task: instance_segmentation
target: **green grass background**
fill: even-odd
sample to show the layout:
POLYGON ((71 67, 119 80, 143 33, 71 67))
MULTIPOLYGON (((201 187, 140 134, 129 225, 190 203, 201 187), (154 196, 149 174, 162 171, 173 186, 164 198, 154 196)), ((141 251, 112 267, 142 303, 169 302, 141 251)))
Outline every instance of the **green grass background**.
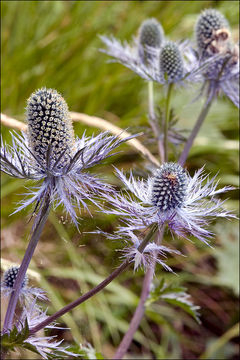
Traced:
MULTIPOLYGON (((43 86, 54 88, 63 94, 71 110, 102 117, 122 128, 127 128, 132 132, 145 131, 141 140, 157 156, 157 150, 148 130, 147 111, 147 87, 145 82, 120 64, 108 64, 106 55, 97 50, 102 46, 98 34, 114 35, 122 40, 131 40, 143 20, 149 17, 155 17, 162 23, 166 36, 172 40, 194 38, 193 27, 199 12, 208 7, 219 9, 228 19, 231 25, 234 39, 238 40, 238 1, 2 1, 2 79, 1 90, 2 112, 24 121, 26 100, 34 90, 43 86)), ((237 222, 220 221, 212 226, 217 235, 213 242, 213 250, 196 241, 192 243, 166 237, 165 242, 171 241, 173 246, 183 251, 188 257, 169 259, 168 263, 178 272, 179 276, 170 274, 157 267, 155 281, 164 277, 167 281, 186 286, 195 303, 202 307, 202 325, 200 326, 177 308, 172 308, 160 302, 148 311, 140 326, 129 352, 131 358, 182 359, 203 358, 236 359, 237 349, 236 338, 227 335, 229 331, 238 321, 238 233, 237 222)), ((35 285, 43 287, 48 293, 51 302, 47 305, 51 313, 96 285, 120 263, 118 249, 124 245, 85 233, 93 230, 98 226, 111 233, 118 224, 118 218, 95 212, 93 218, 83 213, 79 233, 60 211, 51 214, 30 267, 41 275, 35 285)), ((128 271, 115 281, 104 291, 63 317, 61 321, 72 329, 56 334, 68 342, 90 343, 106 357, 111 358, 124 333, 137 304, 144 273, 128 271)), ((218 177, 221 185, 231 184, 238 187, 238 111, 230 101, 223 96, 214 103, 188 159, 187 165, 190 172, 204 165, 213 175, 219 171, 218 177)), ((28 211, 10 216, 30 183, 2 175, 2 258, 19 264, 27 244, 30 227, 28 223, 28 211)), ((111 163, 127 170, 131 168, 140 175, 145 175, 149 165, 139 154, 127 145, 122 145, 122 153, 94 169, 111 183, 120 186, 113 173, 111 163)), ((179 117, 178 127, 191 129, 203 103, 203 99, 193 102, 195 87, 176 90, 172 102, 179 117)), ((77 123, 73 127, 79 137, 85 129, 89 135, 100 130, 77 123)), ((226 206, 238 211, 237 191, 230 193, 226 206)), ((156 103, 163 105, 164 91, 158 84, 155 88, 156 103)), ((9 128, 1 127, 4 139, 10 140, 9 128)), ((22 354, 15 354, 12 358, 22 358, 22 354)), ((33 357, 26 353, 25 357, 33 357)))

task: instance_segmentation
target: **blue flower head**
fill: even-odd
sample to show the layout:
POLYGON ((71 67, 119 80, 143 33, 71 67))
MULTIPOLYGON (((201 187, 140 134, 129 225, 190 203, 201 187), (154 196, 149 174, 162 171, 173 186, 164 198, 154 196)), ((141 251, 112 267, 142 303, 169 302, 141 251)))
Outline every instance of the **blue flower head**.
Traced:
POLYGON ((88 169, 110 156, 109 153, 125 140, 121 140, 114 136, 109 135, 108 132, 101 133, 95 137, 93 136, 89 138, 84 135, 80 139, 74 137, 73 129, 67 105, 62 96, 55 90, 43 88, 33 93, 28 100, 27 109, 27 118, 28 128, 27 133, 22 133, 22 135, 12 134, 12 146, 3 144, 1 148, 1 163, 2 171, 13 177, 32 179, 41 182, 32 192, 30 198, 23 200, 22 204, 15 210, 18 211, 35 202, 35 212, 40 209, 46 196, 50 198, 51 202, 56 206, 63 204, 66 210, 70 215, 76 225, 77 221, 76 207, 88 209, 86 202, 90 200, 95 203, 94 197, 99 197, 102 192, 112 191, 111 187, 103 182, 95 176, 87 172, 88 169))
POLYGON ((142 62, 146 64, 153 58, 154 54, 152 54, 150 49, 160 49, 164 39, 164 33, 163 29, 161 25, 156 19, 152 18, 150 19, 144 20, 139 29, 138 43, 138 47, 139 55, 142 60, 142 62))
MULTIPOLYGON (((1 292, 2 296, 4 296, 9 297, 13 291, 14 290, 14 286, 19 270, 20 266, 12 266, 4 272, 3 277, 1 284, 1 292)), ((20 292, 20 300, 22 303, 25 302, 30 303, 33 299, 34 298, 42 299, 43 300, 47 299, 45 295, 45 292, 39 288, 32 287, 28 286, 28 277, 26 274, 23 281, 20 292)))
POLYGON ((201 13, 197 20, 195 28, 196 38, 198 49, 202 56, 204 56, 212 50, 214 52, 212 41, 218 39, 227 40, 229 37, 229 24, 225 17, 218 11, 214 9, 207 9, 201 13))
POLYGON ((202 81, 202 72, 204 68, 208 66, 208 61, 204 62, 200 67, 199 61, 196 57, 188 55, 191 51, 188 42, 185 41, 178 44, 165 39, 162 27, 155 19, 146 19, 139 28, 139 34, 137 38, 133 39, 133 44, 130 45, 126 42, 122 43, 113 37, 99 36, 107 48, 99 50, 109 55, 117 61, 133 71, 142 78, 148 81, 154 81, 161 84, 175 83, 181 85, 187 80, 189 83, 202 81))
POLYGON ((173 42, 168 41, 164 44, 161 49, 159 59, 160 74, 165 78, 167 82, 172 83, 176 82, 181 79, 183 78, 184 72, 184 67, 183 58, 178 46, 173 42))
POLYGON ((238 108, 239 106, 239 45, 233 43, 230 28, 227 19, 219 12, 213 9, 207 9, 198 17, 195 28, 195 32, 197 47, 197 57, 201 63, 207 60, 211 61, 211 64, 203 74, 204 85, 202 90, 206 90, 207 96, 210 98, 217 96, 221 92, 225 93, 238 108))
POLYGON ((212 234, 206 227, 209 221, 214 218, 221 217, 230 218, 235 216, 222 207, 224 201, 217 199, 216 195, 233 189, 232 187, 226 187, 217 190, 217 183, 214 176, 210 181, 203 172, 203 169, 198 170, 192 178, 179 164, 170 162, 164 164, 154 172, 153 176, 150 176, 147 181, 135 179, 131 173, 129 180, 121 171, 117 170, 117 174, 126 187, 134 196, 131 196, 129 191, 125 197, 122 193, 117 196, 106 195, 106 199, 114 206, 108 212, 122 216, 127 226, 123 226, 118 232, 125 234, 129 231, 142 230, 153 224, 158 224, 160 230, 164 224, 168 226, 171 231, 177 235, 184 237, 193 236, 206 243, 212 234))

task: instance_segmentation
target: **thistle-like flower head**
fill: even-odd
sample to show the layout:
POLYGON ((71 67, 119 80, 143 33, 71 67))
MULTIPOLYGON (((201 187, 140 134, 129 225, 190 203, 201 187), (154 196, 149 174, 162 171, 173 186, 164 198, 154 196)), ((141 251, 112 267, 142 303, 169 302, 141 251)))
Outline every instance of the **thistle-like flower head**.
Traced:
POLYGON ((12 146, 2 144, 1 150, 1 167, 3 171, 11 176, 36 180, 42 180, 39 186, 33 190, 32 195, 29 199, 23 201, 16 211, 20 211, 21 209, 34 202, 36 203, 35 212, 40 209, 46 196, 50 198, 51 203, 55 205, 63 204, 66 210, 70 215, 73 221, 77 224, 77 220, 76 207, 88 209, 86 202, 90 200, 95 203, 94 196, 99 197, 102 192, 112 191, 111 186, 105 184, 98 178, 93 175, 88 173, 87 170, 112 155, 108 154, 124 141, 130 139, 121 140, 116 136, 109 135, 108 132, 102 133, 95 137, 87 138, 84 133, 81 139, 74 138, 72 125, 67 105, 63 98, 57 91, 50 89, 43 88, 33 93, 28 100, 27 110, 28 132, 21 135, 12 134, 12 146))
POLYGON ((224 41, 229 40, 230 34, 229 29, 229 25, 227 19, 218 11, 214 9, 207 9, 201 13, 197 20, 195 29, 197 45, 200 53, 203 54, 207 53, 214 52, 214 46, 213 41, 220 40, 224 41))
POLYGON ((179 164, 173 163, 166 163, 157 170, 155 175, 152 181, 152 204, 158 207, 162 211, 166 211, 175 209, 181 207, 185 199, 187 187, 188 179, 186 172, 179 164))
POLYGON ((187 56, 190 51, 188 43, 185 41, 178 44, 163 39, 160 47, 155 47, 147 45, 144 48, 138 40, 135 40, 131 46, 125 42, 123 44, 113 37, 109 38, 105 36, 100 37, 107 48, 99 50, 114 58, 118 62, 135 72, 139 76, 148 81, 154 81, 161 84, 176 83, 183 86, 184 81, 194 82, 198 82, 202 80, 202 70, 209 65, 207 61, 199 66, 199 61, 193 56, 187 56))
POLYGON ((140 27, 139 32, 139 41, 142 46, 149 46, 155 48, 160 48, 161 45, 163 41, 164 34, 163 29, 161 25, 156 19, 152 18, 144 21, 143 22, 140 27))
POLYGON ((226 94, 237 107, 239 107, 239 45, 233 43, 230 28, 227 19, 219 12, 213 9, 206 10, 198 17, 195 28, 196 41, 197 45, 196 60, 199 59, 200 64, 207 60, 210 61, 210 65, 203 73, 203 90, 206 90, 207 97, 210 99, 222 92, 226 94))
POLYGON ((138 48, 139 56, 142 60, 143 63, 147 65, 148 64, 153 60, 156 55, 156 50, 160 49, 161 46, 164 40, 164 34, 163 29, 161 25, 156 19, 152 18, 150 19, 144 20, 139 29, 138 44, 138 48))
MULTIPOLYGON (((10 296, 14 289, 14 285, 19 271, 20 266, 12 266, 4 272, 3 277, 1 284, 1 292, 3 296, 10 296)), ((20 300, 23 304, 24 301, 28 303, 32 301, 34 299, 32 298, 36 298, 43 299, 41 300, 47 299, 44 291, 38 288, 28 286, 28 277, 26 274, 22 283, 20 294, 20 300)))
POLYGON ((159 60, 160 73, 161 73, 163 77, 166 77, 166 79, 169 83, 176 82, 180 79, 184 78, 183 77, 184 71, 183 59, 180 51, 178 45, 173 42, 168 41, 161 48, 159 60))
MULTIPOLYGON (((6 270, 3 277, 3 286, 10 289, 13 289, 15 282, 16 279, 18 274, 19 268, 19 266, 13 266, 6 270)), ((22 283, 22 288, 26 288, 26 287, 28 283, 28 278, 26 274, 22 283)))
POLYGON ((180 236, 187 237, 191 235, 207 243, 212 234, 206 227, 210 219, 218 217, 232 218, 236 217, 222 207, 224 202, 216 198, 216 195, 233 189, 232 187, 226 187, 217 190, 216 176, 209 180, 203 172, 203 169, 198 170, 192 178, 186 170, 176 163, 165 163, 153 173, 146 181, 135 179, 132 174, 128 180, 121 171, 117 170, 117 174, 126 187, 134 194, 134 199, 128 191, 127 196, 119 193, 117 197, 106 195, 106 199, 114 206, 108 212, 122 216, 127 226, 123 226, 119 231, 124 234, 127 230, 131 231, 144 229, 149 226, 155 223, 159 225, 160 230, 164 224, 167 224, 170 230, 180 236))
POLYGON ((51 161, 54 163, 61 156, 58 166, 63 166, 69 163, 72 155, 73 155, 75 142, 72 123, 69 113, 67 104, 61 95, 55 90, 42 88, 42 89, 38 90, 31 95, 27 102, 27 117, 29 141, 32 151, 35 156, 44 167, 47 167, 47 163, 48 151, 51 151, 51 161))

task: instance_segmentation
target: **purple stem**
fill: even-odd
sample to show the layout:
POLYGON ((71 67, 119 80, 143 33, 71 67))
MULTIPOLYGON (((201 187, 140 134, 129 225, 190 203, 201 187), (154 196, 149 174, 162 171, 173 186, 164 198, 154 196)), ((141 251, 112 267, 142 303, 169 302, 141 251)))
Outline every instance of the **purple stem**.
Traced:
MULTIPOLYGON (((48 325, 54 321, 61 316, 70 311, 74 308, 93 296, 99 292, 104 288, 120 274, 132 263, 127 259, 104 280, 98 285, 94 288, 74 301, 70 303, 40 323, 36 326, 30 329, 30 336, 48 325)), ((148 243, 156 232, 158 228, 157 224, 154 224, 144 239, 139 246, 138 249, 139 252, 143 252, 148 243)))
POLYGON ((127 351, 131 343, 135 333, 137 330, 144 315, 145 311, 145 302, 150 292, 150 288, 154 274, 155 267, 155 263, 150 267, 149 267, 145 275, 144 279, 143 284, 140 301, 131 320, 128 331, 125 334, 114 356, 114 359, 122 359, 125 354, 127 351))
MULTIPOLYGON (((114 356, 114 359, 122 359, 126 353, 131 343, 135 333, 137 330, 144 315, 145 311, 145 302, 150 292, 150 287, 153 279, 156 263, 156 259, 150 268, 147 271, 145 275, 139 303, 136 309, 129 326, 128 330, 124 336, 114 356)), ((158 233, 158 237, 156 242, 158 245, 161 243, 164 233, 165 227, 164 225, 158 233)))
POLYGON ((213 100, 213 96, 211 96, 205 103, 201 111, 193 129, 184 147, 182 154, 181 154, 179 159, 178 162, 181 166, 183 166, 187 158, 194 141, 208 113, 211 106, 213 100))
POLYGON ((19 295, 23 281, 27 271, 28 267, 41 234, 43 228, 47 220, 50 209, 50 200, 48 195, 44 201, 43 205, 42 205, 39 213, 33 225, 32 235, 30 240, 22 262, 19 269, 18 273, 11 296, 9 301, 4 323, 3 329, 3 333, 6 332, 12 328, 13 319, 19 295))

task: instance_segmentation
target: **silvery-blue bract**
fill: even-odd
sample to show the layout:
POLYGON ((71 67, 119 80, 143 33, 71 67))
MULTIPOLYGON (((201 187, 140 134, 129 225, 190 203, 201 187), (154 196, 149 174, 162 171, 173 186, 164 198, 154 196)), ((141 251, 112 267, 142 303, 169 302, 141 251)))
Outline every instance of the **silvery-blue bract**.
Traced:
POLYGON ((102 192, 112 191, 111 186, 102 182, 98 176, 89 173, 87 170, 112 155, 108 154, 123 142, 129 139, 121 140, 116 136, 109 135, 108 131, 95 136, 87 137, 84 133, 81 138, 74 137, 73 130, 66 102, 55 90, 42 88, 33 93, 28 101, 27 111, 28 131, 20 135, 16 133, 12 133, 12 145, 2 144, 1 149, 1 167, 2 171, 13 177, 36 180, 39 184, 32 189, 30 198, 24 199, 15 211, 19 211, 30 204, 35 203, 35 212, 40 209, 45 198, 49 197, 51 202, 56 206, 63 204, 66 210, 70 215, 75 224, 77 224, 77 215, 75 209, 83 207, 87 209, 87 201, 89 200, 95 203, 94 197, 99 197, 102 192))

